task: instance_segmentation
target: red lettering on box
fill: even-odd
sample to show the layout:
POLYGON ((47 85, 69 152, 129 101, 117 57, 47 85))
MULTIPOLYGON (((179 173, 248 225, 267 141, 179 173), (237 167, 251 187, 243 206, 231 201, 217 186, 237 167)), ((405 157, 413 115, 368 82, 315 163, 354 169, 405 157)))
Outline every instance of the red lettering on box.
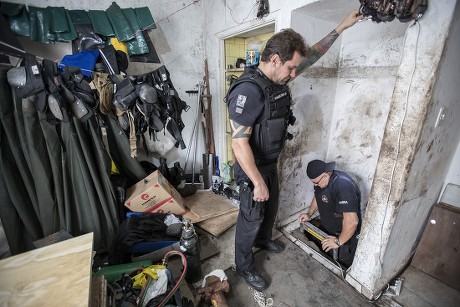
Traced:
POLYGON ((145 211, 143 212, 152 212, 158 208, 165 204, 169 201, 170 201, 172 197, 169 197, 162 201, 157 203, 157 204, 151 207, 145 211))

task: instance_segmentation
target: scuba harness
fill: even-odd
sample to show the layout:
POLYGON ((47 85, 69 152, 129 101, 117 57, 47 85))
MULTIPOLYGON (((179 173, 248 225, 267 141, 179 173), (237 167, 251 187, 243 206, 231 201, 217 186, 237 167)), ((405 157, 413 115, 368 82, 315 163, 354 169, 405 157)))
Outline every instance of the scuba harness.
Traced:
POLYGON ((181 118, 182 111, 188 111, 190 107, 183 101, 179 97, 170 79, 168 71, 165 66, 161 66, 156 70, 142 75, 127 77, 117 85, 117 91, 114 96, 114 106, 117 112, 119 124, 126 131, 130 131, 135 130, 135 136, 139 142, 142 141, 145 151, 148 152, 145 140, 145 132, 149 131, 150 137, 156 140, 156 134, 162 130, 167 129, 176 141, 175 146, 185 150, 186 146, 181 133, 185 126, 181 118), (117 99, 117 93, 121 92, 117 99))
POLYGON ((408 22, 412 20, 417 20, 423 16, 427 9, 428 5, 428 0, 359 0, 361 4, 359 10, 360 14, 373 21, 378 23, 381 22, 388 22, 398 18, 400 22, 408 22))
POLYGON ((142 142, 145 150, 148 155, 144 133, 148 130, 151 138, 157 141, 155 134, 166 128, 176 141, 175 146, 182 149, 186 147, 181 133, 185 126, 181 117, 182 111, 188 111, 190 107, 184 101, 180 99, 170 79, 170 74, 164 65, 154 71, 140 76, 130 76, 120 79, 114 74, 108 75, 100 73, 93 74, 93 80, 88 80, 77 66, 65 66, 60 71, 56 63, 50 60, 43 59, 42 64, 38 63, 34 55, 26 53, 21 66, 11 68, 7 74, 8 81, 18 97, 28 98, 33 101, 38 111, 47 114, 47 119, 55 127, 61 122, 72 124, 72 116, 83 122, 95 116, 103 136, 105 129, 105 117, 111 110, 117 115, 120 126, 129 136, 132 157, 137 156, 137 141, 142 142), (100 104, 100 98, 105 101, 100 104))

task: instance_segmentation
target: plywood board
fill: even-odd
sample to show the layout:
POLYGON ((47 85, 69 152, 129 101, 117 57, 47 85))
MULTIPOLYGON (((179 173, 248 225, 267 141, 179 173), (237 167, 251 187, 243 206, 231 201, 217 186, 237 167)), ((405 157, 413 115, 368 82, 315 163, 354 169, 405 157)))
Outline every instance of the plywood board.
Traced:
POLYGON ((192 223, 197 223, 203 220, 203 218, 202 218, 188 210, 186 210, 184 214, 181 216, 185 219, 189 219, 192 223))
POLYGON ((219 236, 220 235, 236 223, 239 211, 234 211, 229 213, 228 213, 212 218, 203 221, 198 223, 197 226, 215 236, 219 236))
POLYGON ((197 191, 196 193, 183 199, 185 204, 185 205, 189 211, 197 215, 201 221, 224 214, 229 212, 238 211, 238 208, 232 204, 230 200, 225 196, 216 194, 211 191, 197 191))
POLYGON ((454 288, 460 291, 460 235, 460 209, 455 207, 443 204, 437 204, 433 209, 426 225, 421 239, 418 245, 413 259, 411 265, 418 269, 454 288))
POLYGON ((84 235, 4 259, 0 261, 0 305, 6 306, 88 306, 90 295, 91 269, 92 261, 93 233, 84 235))

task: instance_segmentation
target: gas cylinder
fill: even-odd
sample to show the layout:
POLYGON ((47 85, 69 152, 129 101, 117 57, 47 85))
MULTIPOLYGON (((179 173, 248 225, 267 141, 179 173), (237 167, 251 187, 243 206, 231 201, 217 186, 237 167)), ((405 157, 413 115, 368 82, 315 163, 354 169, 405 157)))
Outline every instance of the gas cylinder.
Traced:
POLYGON ((183 228, 180 241, 180 249, 184 254, 186 258, 187 264, 187 271, 185 276, 185 280, 189 283, 194 283, 200 281, 202 276, 202 272, 200 256, 200 244, 198 236, 195 231, 194 227, 190 220, 184 218, 183 224, 183 228))

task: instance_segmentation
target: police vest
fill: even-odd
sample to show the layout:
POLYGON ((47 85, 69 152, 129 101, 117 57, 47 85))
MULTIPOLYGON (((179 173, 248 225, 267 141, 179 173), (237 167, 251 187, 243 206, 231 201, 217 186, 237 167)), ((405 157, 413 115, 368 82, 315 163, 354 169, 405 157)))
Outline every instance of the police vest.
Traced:
POLYGON ((264 109, 257 119, 253 127, 253 131, 249 143, 251 146, 256 162, 264 164, 276 161, 284 145, 284 143, 288 135, 287 126, 293 123, 295 119, 290 108, 291 102, 291 96, 287 85, 279 85, 271 81, 267 78, 258 70, 248 69, 232 84, 228 92, 227 97, 236 86, 243 82, 252 82, 258 85, 264 94, 264 109))

